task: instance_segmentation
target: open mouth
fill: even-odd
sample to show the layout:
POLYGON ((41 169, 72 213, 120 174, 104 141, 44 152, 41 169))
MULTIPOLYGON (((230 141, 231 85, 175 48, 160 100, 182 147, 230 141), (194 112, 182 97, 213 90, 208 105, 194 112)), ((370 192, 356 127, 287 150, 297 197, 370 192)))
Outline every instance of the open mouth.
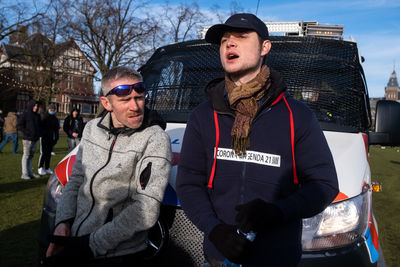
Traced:
POLYGON ((227 56, 228 61, 229 60, 232 60, 240 57, 238 55, 233 53, 229 53, 227 56))

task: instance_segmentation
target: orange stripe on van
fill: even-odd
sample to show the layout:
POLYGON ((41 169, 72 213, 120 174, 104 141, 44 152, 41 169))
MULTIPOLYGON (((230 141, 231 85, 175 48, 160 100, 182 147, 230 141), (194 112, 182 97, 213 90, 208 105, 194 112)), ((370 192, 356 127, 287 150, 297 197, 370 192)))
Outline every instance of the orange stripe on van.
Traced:
POLYGON ((332 201, 335 202, 347 199, 349 198, 347 195, 341 192, 339 192, 335 199, 332 201))
POLYGON ((376 250, 379 251, 379 239, 378 235, 374 221, 372 221, 372 227, 371 225, 370 230, 372 241, 372 242, 376 250))
POLYGON ((72 172, 72 167, 75 162, 76 156, 77 155, 73 155, 69 157, 68 157, 62 161, 57 165, 55 169, 55 173, 58 179, 63 186, 65 186, 68 180, 70 175, 72 172))

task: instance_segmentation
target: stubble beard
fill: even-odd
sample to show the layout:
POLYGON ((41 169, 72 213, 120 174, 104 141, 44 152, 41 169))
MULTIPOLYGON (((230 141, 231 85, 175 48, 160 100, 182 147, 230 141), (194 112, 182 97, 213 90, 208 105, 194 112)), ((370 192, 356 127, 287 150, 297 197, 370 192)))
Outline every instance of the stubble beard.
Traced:
POLYGON ((230 78, 231 80, 235 82, 238 81, 240 82, 240 80, 248 75, 253 74, 254 74, 254 77, 251 77, 246 83, 250 81, 255 78, 256 75, 260 72, 262 64, 261 66, 257 66, 252 68, 250 67, 243 69, 237 71, 229 72, 226 71, 226 73, 230 78))

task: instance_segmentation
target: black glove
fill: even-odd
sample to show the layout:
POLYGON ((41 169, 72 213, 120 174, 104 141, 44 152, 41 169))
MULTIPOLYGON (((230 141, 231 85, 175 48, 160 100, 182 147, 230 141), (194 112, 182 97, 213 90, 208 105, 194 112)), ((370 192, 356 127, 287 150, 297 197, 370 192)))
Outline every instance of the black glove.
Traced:
POLYGON ((45 266, 69 266, 73 265, 78 266, 85 266, 94 256, 89 246, 89 240, 90 234, 78 237, 72 237, 52 235, 49 236, 49 241, 56 244, 64 247, 60 252, 52 256, 45 258, 44 262, 45 266))
POLYGON ((224 224, 219 224, 214 227, 209 234, 208 238, 215 246, 222 255, 232 262, 237 263, 241 263, 248 253, 251 245, 251 242, 244 237, 245 236, 237 234, 237 227, 232 225, 224 224))
POLYGON ((239 225, 239 229, 246 233, 251 231, 258 232, 267 227, 271 227, 279 224, 283 222, 283 214, 279 207, 271 203, 268 203, 260 199, 255 199, 245 204, 239 205, 235 207, 238 212, 236 219, 239 225))

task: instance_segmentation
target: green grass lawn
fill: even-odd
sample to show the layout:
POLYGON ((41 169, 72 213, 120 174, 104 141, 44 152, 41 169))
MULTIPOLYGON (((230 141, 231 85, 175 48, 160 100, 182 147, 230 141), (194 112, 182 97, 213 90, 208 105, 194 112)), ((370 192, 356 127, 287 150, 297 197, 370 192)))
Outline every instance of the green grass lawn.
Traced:
MULTIPOLYGON (((38 246, 37 241, 41 212, 41 207, 47 181, 48 175, 32 180, 20 180, 21 172, 22 143, 20 138, 20 154, 16 155, 11 154, 12 144, 8 144, 0 155, 0 242, 0 266, 37 266, 38 254, 38 246)), ((373 206, 379 228, 380 242, 386 262, 388 267, 395 267, 400 261, 400 256, 398 252, 400 248, 400 174, 400 147, 381 149, 378 145, 370 148, 370 158, 372 173, 372 180, 383 183, 383 192, 373 194, 373 206)), ((61 136, 55 148, 56 155, 51 157, 51 169, 68 153, 66 136, 61 136)), ((34 171, 37 172, 38 151, 33 161, 34 171)))
POLYGON ((384 256, 387 266, 392 267, 399 266, 400 260, 400 241, 400 171, 400 147, 387 147, 383 149, 379 146, 372 146, 370 149, 370 157, 372 181, 377 181, 382 183, 383 187, 383 192, 373 194, 373 208, 378 224, 381 248, 383 249, 384 256))
MULTIPOLYGON (((15 155, 12 154, 12 143, 7 144, 0 155, 0 205, 1 209, 0 214, 0 266, 37 266, 38 256, 38 247, 37 239, 38 235, 42 204, 46 185, 49 175, 42 176, 38 179, 28 180, 21 180, 21 162, 23 147, 21 138, 19 138, 19 154, 15 155)), ((60 139, 56 145, 55 150, 56 155, 52 156, 51 161, 52 171, 57 164, 67 153, 68 149, 66 136, 60 136, 60 139)), ((37 169, 39 153, 39 142, 36 153, 32 163, 34 172, 37 173, 37 169)))

